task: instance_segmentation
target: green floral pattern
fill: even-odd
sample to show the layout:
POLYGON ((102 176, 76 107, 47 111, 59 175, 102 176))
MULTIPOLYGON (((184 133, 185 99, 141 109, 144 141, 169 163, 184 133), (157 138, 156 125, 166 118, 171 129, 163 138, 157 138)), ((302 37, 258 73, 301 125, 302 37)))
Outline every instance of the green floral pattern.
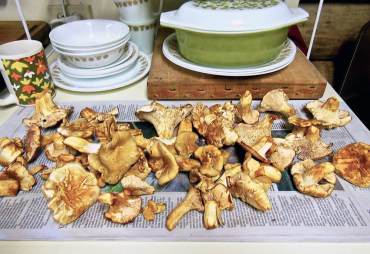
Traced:
POLYGON ((17 96, 18 100, 21 105, 29 105, 34 104, 36 94, 41 92, 47 89, 53 90, 54 86, 49 72, 45 55, 43 50, 38 53, 32 56, 14 60, 3 59, 1 60, 4 67, 6 73, 11 83, 16 96, 17 96))
POLYGON ((273 6, 278 4, 280 0, 194 0, 193 2, 196 6, 204 8, 219 9, 260 9, 273 6))

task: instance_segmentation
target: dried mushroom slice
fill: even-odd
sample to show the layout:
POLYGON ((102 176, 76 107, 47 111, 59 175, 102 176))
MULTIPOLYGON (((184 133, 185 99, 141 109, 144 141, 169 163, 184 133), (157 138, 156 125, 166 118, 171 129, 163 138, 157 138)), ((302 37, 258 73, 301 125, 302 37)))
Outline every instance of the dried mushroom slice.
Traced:
POLYGON ((370 187, 370 145, 363 143, 355 143, 346 146, 340 149, 336 153, 333 158, 333 163, 335 167, 335 173, 354 185, 366 188, 370 187))
POLYGON ((17 139, 13 139, 4 137, 0 139, 0 165, 3 166, 8 166, 16 160, 23 152, 23 148, 21 140, 17 139))
POLYGON ((142 180, 146 179, 152 170, 149 165, 146 157, 143 151, 141 150, 139 150, 140 154, 140 156, 137 162, 126 172, 125 176, 128 176, 133 175, 141 179, 142 180))
POLYGON ((146 106, 142 107, 136 111, 136 115, 140 120, 144 120, 149 122, 153 125, 156 130, 158 135, 160 138, 169 139, 173 137, 175 129, 181 121, 187 117, 191 113, 192 109, 192 105, 187 105, 179 107, 170 108, 163 105, 157 102, 152 102, 151 104, 146 106))
POLYGON ((36 182, 35 178, 29 172, 20 162, 15 162, 5 169, 6 174, 7 174, 12 178, 18 180, 19 184, 20 190, 26 191, 30 191, 35 184, 36 182))
POLYGON ((124 189, 125 193, 129 193, 128 194, 133 196, 148 195, 153 194, 155 190, 153 186, 149 185, 149 184, 138 177, 133 175, 129 176, 127 176, 123 178, 122 177, 121 183, 124 189))
POLYGON ((201 167, 199 168, 199 172, 204 175, 209 177, 213 177, 218 176, 220 175, 223 168, 224 163, 224 159, 222 155, 222 152, 216 147, 212 145, 206 145, 208 146, 203 146, 198 148, 195 152, 194 155, 201 163, 201 167))
POLYGON ((271 135, 273 121, 277 118, 273 116, 268 114, 261 121, 256 123, 256 124, 251 125, 245 124, 238 124, 235 128, 235 132, 236 132, 238 136, 238 140, 236 141, 240 144, 242 143, 245 145, 252 146, 254 145, 263 138, 266 137, 270 137, 271 135))
POLYGON ((103 144, 97 154, 89 154, 88 159, 89 167, 101 173, 103 178, 107 183, 111 184, 115 184, 120 181, 127 171, 137 162, 140 157, 140 153, 135 141, 129 132, 130 131, 122 131, 114 133, 112 140, 109 143, 103 144))
POLYGON ((38 125, 33 124, 31 125, 30 125, 27 131, 27 133, 24 139, 24 148, 25 152, 24 156, 26 161, 28 162, 32 161, 35 157, 38 151, 41 146, 41 131, 38 125))
POLYGON ((152 221, 155 219, 155 215, 164 212, 166 209, 166 204, 164 203, 158 202, 158 203, 152 200, 149 200, 143 210, 143 215, 144 219, 148 221, 152 221))
POLYGON ((204 208, 200 191, 192 187, 191 186, 185 197, 170 213, 167 217, 166 221, 166 225, 167 229, 171 231, 175 228, 177 224, 181 219, 184 215, 193 210, 200 211, 198 212, 203 212, 204 208))
POLYGON ((304 131, 295 132, 288 134, 285 139, 286 141, 286 145, 295 150, 300 160, 304 160, 308 159, 317 160, 325 157, 332 154, 331 144, 327 144, 322 141, 320 134, 320 129, 314 126, 309 127, 302 130, 304 131))
POLYGON ((336 179, 334 171, 335 169, 332 163, 326 162, 316 165, 314 161, 310 160, 304 160, 306 161, 299 162, 293 165, 291 169, 291 173, 293 176, 293 181, 297 189, 302 193, 315 197, 322 198, 327 197, 331 194, 334 189, 334 186, 336 182, 336 179))
POLYGON ((151 167, 155 173, 156 178, 157 178, 160 185, 163 185, 173 180, 177 176, 179 171, 179 167, 174 156, 163 143, 157 141, 152 146, 149 153, 151 157, 149 163, 151 167))
POLYGON ((16 196, 19 190, 20 186, 20 184, 18 180, 11 177, 5 172, 3 171, 4 172, 0 172, 0 197, 7 196, 16 196))
POLYGON ((131 222, 140 214, 142 201, 140 197, 130 196, 122 192, 120 193, 105 193, 100 195, 98 199, 99 202, 105 204, 109 205, 109 208, 107 212, 104 213, 105 217, 113 222, 121 224, 126 224, 131 222))
POLYGON ((280 171, 276 168, 271 165, 265 163, 261 163, 254 159, 253 159, 251 154, 247 153, 245 157, 245 159, 243 163, 243 171, 247 174, 253 179, 263 176, 268 177, 272 182, 276 183, 280 182, 282 175, 280 171))
POLYGON ((271 209, 271 204, 268 197, 263 185, 260 183, 251 179, 246 173, 240 173, 232 177, 227 177, 227 184, 232 195, 236 198, 240 198, 244 202, 261 211, 266 211, 271 209))
POLYGON ((238 117, 243 120, 244 123, 249 124, 253 124, 259 121, 259 113, 257 110, 253 110, 252 105, 252 94, 247 89, 244 94, 241 96, 239 105, 237 105, 237 107, 238 117))
POLYGON ((352 119, 349 112, 345 111, 339 109, 340 103, 338 99, 334 97, 330 97, 332 98, 328 98, 326 102, 323 102, 319 100, 313 101, 307 104, 306 107, 312 114, 316 120, 321 121, 325 127, 330 128, 334 128, 344 126, 349 123, 352 119))
POLYGON ((72 122, 68 122, 64 124, 57 129, 58 132, 65 137, 72 137, 89 138, 93 136, 94 134, 94 127, 87 119, 83 118, 80 118, 72 122))
POLYGON ((281 89, 276 89, 270 91, 266 93, 262 100, 259 110, 261 112, 276 112, 288 117, 296 114, 294 107, 288 104, 289 99, 285 92, 281 89))
POLYGON ((68 224, 79 218, 83 213, 97 201, 100 191, 96 177, 91 173, 86 171, 80 163, 69 163, 62 167, 52 170, 52 171, 47 180, 42 187, 42 191, 48 200, 48 207, 53 213, 53 217, 59 224, 68 224))
POLYGON ((45 91, 36 95, 35 104, 35 111, 31 118, 25 119, 24 118, 23 123, 27 126, 31 126, 29 125, 35 124, 43 128, 47 128, 55 126, 62 121, 67 119, 71 112, 72 112, 72 108, 61 108, 55 104, 52 98, 52 92, 46 89, 45 91))

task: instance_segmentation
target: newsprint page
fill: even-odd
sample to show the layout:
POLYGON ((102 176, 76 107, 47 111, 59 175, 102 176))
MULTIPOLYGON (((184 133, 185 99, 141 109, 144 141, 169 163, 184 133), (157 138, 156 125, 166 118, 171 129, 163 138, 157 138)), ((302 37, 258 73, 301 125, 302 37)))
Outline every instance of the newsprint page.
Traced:
MULTIPOLYGON (((279 184, 274 184, 268 194, 272 204, 272 210, 267 212, 261 212, 236 199, 233 211, 223 211, 222 215, 225 225, 215 230, 207 230, 203 228, 202 214, 195 211, 190 212, 181 220, 176 229, 169 233, 165 227, 165 220, 167 215, 185 195, 189 185, 188 178, 184 173, 180 173, 175 180, 164 186, 159 186, 154 176, 150 175, 146 180, 156 188, 155 194, 151 196, 143 196, 144 204, 151 199, 167 203, 167 211, 158 215, 153 222, 146 222, 140 214, 133 223, 126 225, 114 224, 104 218, 105 205, 97 203, 73 223, 66 226, 62 226, 55 223, 47 207, 47 202, 41 191, 43 181, 37 174, 37 185, 29 192, 21 192, 15 197, 5 197, 0 199, 0 240, 133 240, 156 241, 300 241, 352 242, 361 241, 370 241, 370 189, 364 189, 358 188, 338 177, 334 192, 329 198, 322 199, 314 198, 301 194, 296 191, 288 172, 284 172, 282 180, 279 184)), ((148 123, 139 122, 134 113, 137 108, 148 103, 148 101, 134 102, 85 103, 62 104, 62 106, 74 106, 74 112, 70 119, 77 118, 81 109, 88 105, 98 111, 107 111, 115 106, 119 108, 118 122, 131 122, 134 127, 142 129, 146 137, 154 136, 154 128, 148 123)), ((358 141, 370 143, 370 134, 366 128, 351 111, 353 121, 345 127, 328 131, 323 129, 322 136, 326 143, 332 143, 334 151, 348 144, 358 141)), ((0 129, 0 136, 21 137, 25 136, 25 129, 22 124, 22 119, 30 116, 33 112, 33 108, 20 108, 0 129)), ((282 120, 276 120, 273 127, 273 136, 284 137, 289 131, 289 126, 282 120)), ((227 148, 231 154, 230 162, 240 162, 240 152, 237 147, 227 148)), ((290 101, 300 112, 304 117, 303 107, 308 101, 290 101)), ((37 160, 31 166, 41 164, 52 166, 42 153, 37 160)), ((162 102, 168 105, 180 105, 182 102, 162 102)), ((115 186, 107 186, 102 191, 110 191, 115 186)), ((342 102, 342 109, 350 111, 348 107, 342 102)), ((215 102, 208 101, 204 104, 224 103, 219 101, 215 102)))

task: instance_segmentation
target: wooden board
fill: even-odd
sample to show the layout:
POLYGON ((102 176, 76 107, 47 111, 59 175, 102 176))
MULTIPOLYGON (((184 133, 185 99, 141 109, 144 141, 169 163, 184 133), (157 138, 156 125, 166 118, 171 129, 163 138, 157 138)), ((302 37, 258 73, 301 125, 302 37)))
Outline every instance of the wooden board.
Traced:
POLYGON ((161 29, 155 42, 151 68, 148 80, 148 98, 155 100, 168 100, 166 99, 176 100, 187 99, 185 100, 198 99, 239 99, 246 89, 251 91, 255 99, 261 99, 269 90, 281 88, 286 92, 291 99, 316 99, 322 97, 326 86, 326 81, 316 68, 306 59, 302 52, 298 51, 294 62, 283 70, 270 74, 253 77, 224 77, 216 76, 194 72, 175 65, 166 59, 162 53, 162 44, 165 37, 173 31, 161 29))
MULTIPOLYGON (((6 43, 12 41, 26 39, 26 35, 21 22, 17 21, 0 21, 0 44, 6 43)), ((49 43, 49 39, 48 35, 50 31, 50 26, 46 22, 40 21, 29 21, 27 23, 32 39, 41 41, 45 47, 49 43)))

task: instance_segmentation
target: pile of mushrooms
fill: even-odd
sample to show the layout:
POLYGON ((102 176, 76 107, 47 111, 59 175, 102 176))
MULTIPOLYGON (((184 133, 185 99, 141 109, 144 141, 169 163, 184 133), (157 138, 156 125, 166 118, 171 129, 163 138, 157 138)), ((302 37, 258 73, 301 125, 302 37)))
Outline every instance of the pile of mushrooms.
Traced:
MULTIPOLYGON (((88 108, 82 110, 78 119, 72 121, 68 119, 73 109, 60 107, 53 102, 51 93, 47 91, 37 95, 34 115, 23 121, 28 129, 24 139, 14 138, 0 138, 0 165, 4 167, 0 174, 0 196, 15 196, 19 190, 29 191, 36 182, 34 174, 40 173, 44 182, 42 189, 54 218, 60 224, 72 223, 97 202, 107 206, 104 216, 113 222, 123 224, 130 223, 141 214, 148 221, 154 221, 156 214, 166 212, 166 204, 150 200, 144 205, 141 195, 153 195, 156 189, 145 181, 152 172, 160 185, 166 185, 175 179, 180 173, 188 175, 190 187, 184 199, 167 215, 166 226, 171 231, 189 211, 203 212, 203 222, 206 230, 223 226, 222 211, 234 209, 234 197, 239 199, 257 210, 267 211, 273 208, 268 195, 271 184, 280 182, 283 172, 291 166, 291 174, 297 190, 304 194, 320 198, 329 196, 334 191, 336 166, 329 162, 321 163, 314 162, 332 154, 331 144, 326 144, 321 138, 321 129, 345 126, 351 119, 348 112, 340 110, 338 100, 332 97, 325 102, 315 101, 306 105, 314 119, 300 119, 283 90, 268 91, 257 110, 252 107, 252 94, 247 90, 237 105, 229 102, 208 107, 201 103, 170 108, 155 101, 136 110, 137 119, 150 122, 157 132, 157 137, 146 138, 140 130, 127 123, 120 123, 115 119, 119 113, 117 108, 104 113, 88 108), (293 126, 292 132, 284 138, 272 137, 273 121, 283 118, 293 126), (242 163, 229 163, 229 154, 225 149, 230 146, 238 146, 245 151, 242 163), (28 163, 36 159, 42 151, 54 165, 51 169, 41 165, 27 170, 28 163), (104 185, 122 185, 122 192, 102 192, 104 185), (42 136, 42 129, 56 130, 42 136)), ((343 152, 336 162, 343 168, 343 152)), ((368 150, 360 152, 368 157, 368 150)))

